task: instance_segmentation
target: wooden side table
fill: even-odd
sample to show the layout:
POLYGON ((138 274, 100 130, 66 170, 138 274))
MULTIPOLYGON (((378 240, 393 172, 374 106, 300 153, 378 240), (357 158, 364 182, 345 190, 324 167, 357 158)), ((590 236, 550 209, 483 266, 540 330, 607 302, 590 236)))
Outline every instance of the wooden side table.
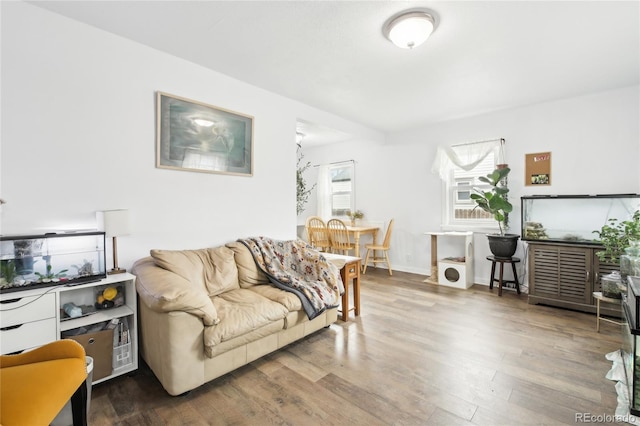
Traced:
POLYGON ((342 321, 348 321, 349 311, 353 309, 355 317, 360 315, 360 279, 361 263, 362 259, 358 257, 334 254, 324 253, 325 258, 339 267, 342 265, 340 269, 341 278, 343 282, 345 291, 342 296, 341 307, 342 321), (350 309, 349 298, 349 283, 353 283, 354 307, 350 309))
POLYGON ((493 256, 487 256, 486 259, 492 261, 490 284, 489 288, 493 289, 494 282, 498 282, 499 286, 498 291, 498 295, 502 297, 502 290, 503 284, 510 283, 515 284, 517 294, 521 294, 517 274, 515 263, 520 262, 520 259, 516 257, 506 258, 500 258, 493 256), (507 280, 503 278, 504 268, 504 263, 510 263, 512 268, 513 276, 513 280, 507 280), (499 274, 499 278, 495 278, 496 263, 500 263, 499 274))
POLYGON ((624 322, 614 320, 609 318, 601 317, 600 312, 600 305, 601 301, 606 303, 617 304, 619 305, 621 303, 621 299, 616 299, 610 298, 603 296, 602 292, 592 292, 593 296, 596 300, 596 308, 597 308, 596 312, 597 316, 596 327, 596 331, 599 332, 600 328, 600 321, 603 321, 615 324, 616 325, 623 325, 624 322))

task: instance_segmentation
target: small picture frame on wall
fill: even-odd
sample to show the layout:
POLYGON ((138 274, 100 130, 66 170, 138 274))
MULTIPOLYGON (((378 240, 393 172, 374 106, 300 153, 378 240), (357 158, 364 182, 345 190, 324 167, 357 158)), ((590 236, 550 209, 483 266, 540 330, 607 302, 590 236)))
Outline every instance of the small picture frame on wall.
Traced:
POLYGON ((525 163, 525 186, 538 186, 551 185, 551 152, 542 152, 540 153, 526 154, 525 163))
POLYGON ((249 176, 253 175, 253 125, 254 117, 203 103, 162 92, 157 92, 156 107, 157 142, 156 147, 156 167, 176 170, 249 176))

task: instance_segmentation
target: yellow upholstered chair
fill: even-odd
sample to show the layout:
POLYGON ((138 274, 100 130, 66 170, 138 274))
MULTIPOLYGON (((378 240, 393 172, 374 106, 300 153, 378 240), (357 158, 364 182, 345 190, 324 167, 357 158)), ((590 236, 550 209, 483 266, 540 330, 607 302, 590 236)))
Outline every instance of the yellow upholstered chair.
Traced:
POLYGON ((345 224, 342 220, 336 219, 330 219, 327 223, 327 227, 331 244, 331 248, 334 253, 340 253, 347 256, 350 250, 356 251, 355 244, 350 241, 349 233, 345 224))
POLYGON ((364 246, 367 250, 363 270, 363 274, 366 273, 367 265, 370 259, 371 252, 373 254, 373 258, 371 259, 375 267, 376 263, 386 263, 390 275, 392 275, 392 270, 388 255, 388 252, 390 248, 390 242, 392 230, 393 229, 394 219, 391 219, 388 225, 383 243, 382 245, 374 244, 368 244, 364 246), (375 257, 375 251, 383 251, 383 257, 375 257))
POLYGON ((77 341, 63 338, 30 351, 14 355, 0 355, 0 425, 5 426, 17 425, 48 426, 71 398, 73 425, 87 425, 87 372, 85 350, 77 341))
POLYGON ((316 216, 312 216, 307 219, 306 224, 306 228, 309 241, 309 244, 321 251, 327 251, 331 246, 328 233, 326 224, 320 217, 316 216))

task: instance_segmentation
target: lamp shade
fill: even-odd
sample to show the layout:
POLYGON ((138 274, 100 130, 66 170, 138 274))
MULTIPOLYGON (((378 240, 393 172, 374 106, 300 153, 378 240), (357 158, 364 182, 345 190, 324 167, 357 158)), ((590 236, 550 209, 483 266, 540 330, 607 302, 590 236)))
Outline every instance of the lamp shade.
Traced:
POLYGON ((97 216, 99 228, 105 232, 107 237, 115 237, 129 235, 130 233, 129 211, 125 208, 120 210, 110 210, 97 212, 97 216))

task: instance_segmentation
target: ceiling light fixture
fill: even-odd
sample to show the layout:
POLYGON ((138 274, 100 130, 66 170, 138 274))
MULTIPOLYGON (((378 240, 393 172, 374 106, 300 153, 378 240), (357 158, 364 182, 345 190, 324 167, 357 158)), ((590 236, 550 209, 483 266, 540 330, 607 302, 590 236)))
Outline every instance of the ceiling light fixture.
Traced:
POLYGON ((402 12, 390 18, 383 27, 383 33, 387 39, 400 48, 411 49, 424 43, 435 29, 435 20, 433 14, 427 10, 419 9, 413 9, 402 12))

